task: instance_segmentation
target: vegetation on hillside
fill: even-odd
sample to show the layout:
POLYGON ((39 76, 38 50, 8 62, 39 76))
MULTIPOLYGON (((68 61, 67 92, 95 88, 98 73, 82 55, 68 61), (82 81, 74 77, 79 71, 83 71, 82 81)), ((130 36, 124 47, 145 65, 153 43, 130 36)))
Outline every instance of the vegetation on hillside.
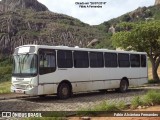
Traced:
POLYGON ((144 7, 140 7, 135 10, 125 14, 119 17, 111 19, 112 20, 106 21, 103 23, 97 26, 99 28, 103 28, 103 30, 107 30, 107 32, 110 27, 111 26, 113 25, 115 27, 116 31, 119 31, 118 27, 120 23, 121 24, 122 22, 126 22, 135 23, 144 21, 155 20, 159 20, 160 18, 160 5, 155 5, 157 6, 144 7))
POLYGON ((157 6, 144 7, 140 7, 133 11, 125 14, 119 17, 115 18, 114 18, 99 25, 93 26, 96 28, 106 33, 107 31, 107 37, 106 35, 105 39, 101 40, 99 44, 95 46, 97 47, 95 48, 100 48, 115 49, 115 46, 112 45, 112 39, 111 41, 112 33, 110 33, 109 29, 112 25, 114 27, 116 32, 124 31, 128 31, 132 29, 135 24, 133 23, 138 23, 143 22, 158 20, 160 19, 160 5, 155 5, 157 6))
MULTIPOLYGON (((0 27, 0 44, 2 47, 0 48, 0 52, 1 56, 7 56, 12 54, 15 47, 26 44, 34 44, 55 45, 75 46, 86 47, 87 47, 88 43, 92 41, 93 39, 97 39, 100 41, 106 39, 108 35, 106 31, 101 30, 96 27, 92 26, 88 26, 90 25, 84 23, 79 20, 69 16, 48 11, 35 12, 35 11, 29 9, 23 10, 17 9, 19 10, 4 12, 0 12, 0 21, 2 25, 0 27)), ((105 45, 110 47, 111 43, 112 42, 110 42, 105 45)))

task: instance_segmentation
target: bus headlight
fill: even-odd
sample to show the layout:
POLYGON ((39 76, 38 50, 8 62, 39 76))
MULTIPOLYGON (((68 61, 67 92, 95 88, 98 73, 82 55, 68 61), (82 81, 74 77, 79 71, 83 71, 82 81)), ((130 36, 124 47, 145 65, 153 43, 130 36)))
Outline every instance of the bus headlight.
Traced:
POLYGON ((33 88, 32 81, 34 79, 31 79, 29 83, 30 84, 26 86, 26 89, 30 89, 33 88))
POLYGON ((34 86, 30 84, 31 85, 27 85, 26 88, 27 89, 32 89, 34 86))

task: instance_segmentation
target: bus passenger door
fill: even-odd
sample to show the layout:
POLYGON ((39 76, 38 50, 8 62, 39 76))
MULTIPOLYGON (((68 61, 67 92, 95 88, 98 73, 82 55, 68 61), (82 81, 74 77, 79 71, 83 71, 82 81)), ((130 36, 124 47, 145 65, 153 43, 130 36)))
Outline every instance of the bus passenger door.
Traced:
POLYGON ((54 76, 53 76, 56 69, 56 54, 55 50, 47 49, 40 49, 39 52, 39 89, 40 87, 39 91, 40 93, 45 94, 52 94, 54 91, 53 85, 54 79, 53 81, 54 76))

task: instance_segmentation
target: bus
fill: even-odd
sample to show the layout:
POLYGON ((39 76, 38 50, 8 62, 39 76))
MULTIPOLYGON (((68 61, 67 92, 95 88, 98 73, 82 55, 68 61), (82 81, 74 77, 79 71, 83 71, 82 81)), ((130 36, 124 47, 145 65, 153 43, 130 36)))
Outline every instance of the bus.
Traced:
POLYGON ((122 51, 111 50, 103 49, 95 49, 74 47, 60 46, 35 45, 24 45, 16 48, 13 55, 13 66, 12 79, 11 92, 31 95, 42 96, 53 94, 55 94, 61 99, 65 99, 70 97, 73 93, 95 91, 101 91, 110 89, 114 89, 119 91, 123 93, 127 91, 129 86, 138 86, 148 82, 148 77, 147 54, 144 52, 122 51))

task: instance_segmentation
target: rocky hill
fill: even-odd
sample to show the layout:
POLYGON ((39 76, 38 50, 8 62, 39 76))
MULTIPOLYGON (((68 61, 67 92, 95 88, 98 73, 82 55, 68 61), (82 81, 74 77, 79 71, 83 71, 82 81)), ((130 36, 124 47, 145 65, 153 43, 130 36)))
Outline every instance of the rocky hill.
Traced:
POLYGON ((48 9, 47 7, 40 3, 36 0, 2 0, 0 3, 0 11, 4 12, 9 11, 15 11, 17 9, 31 9, 35 11, 47 11, 48 9))
POLYGON ((1 5, 3 8, 0 13, 0 24, 1 22, 0 29, 0 53, 2 57, 7 56, 12 54, 15 47, 26 44, 34 44, 55 45, 60 45, 75 46, 86 47, 88 43, 94 39, 96 39, 100 40, 104 39, 107 33, 103 32, 103 31, 82 22, 77 19, 71 17, 66 15, 54 13, 49 11, 46 7, 35 0, 2 0, 1 5), (9 6, 11 7, 6 7, 9 6))
POLYGON ((160 4, 160 0, 155 0, 155 5, 156 5, 160 4))
POLYGON ((160 18, 160 4, 157 3, 156 5, 148 7, 140 7, 135 10, 125 14, 119 17, 112 19, 101 24, 96 27, 104 28, 108 31, 113 27, 114 27, 116 32, 120 30, 119 28, 119 24, 123 23, 124 22, 129 22, 131 23, 143 21, 154 20, 159 20, 160 18))

